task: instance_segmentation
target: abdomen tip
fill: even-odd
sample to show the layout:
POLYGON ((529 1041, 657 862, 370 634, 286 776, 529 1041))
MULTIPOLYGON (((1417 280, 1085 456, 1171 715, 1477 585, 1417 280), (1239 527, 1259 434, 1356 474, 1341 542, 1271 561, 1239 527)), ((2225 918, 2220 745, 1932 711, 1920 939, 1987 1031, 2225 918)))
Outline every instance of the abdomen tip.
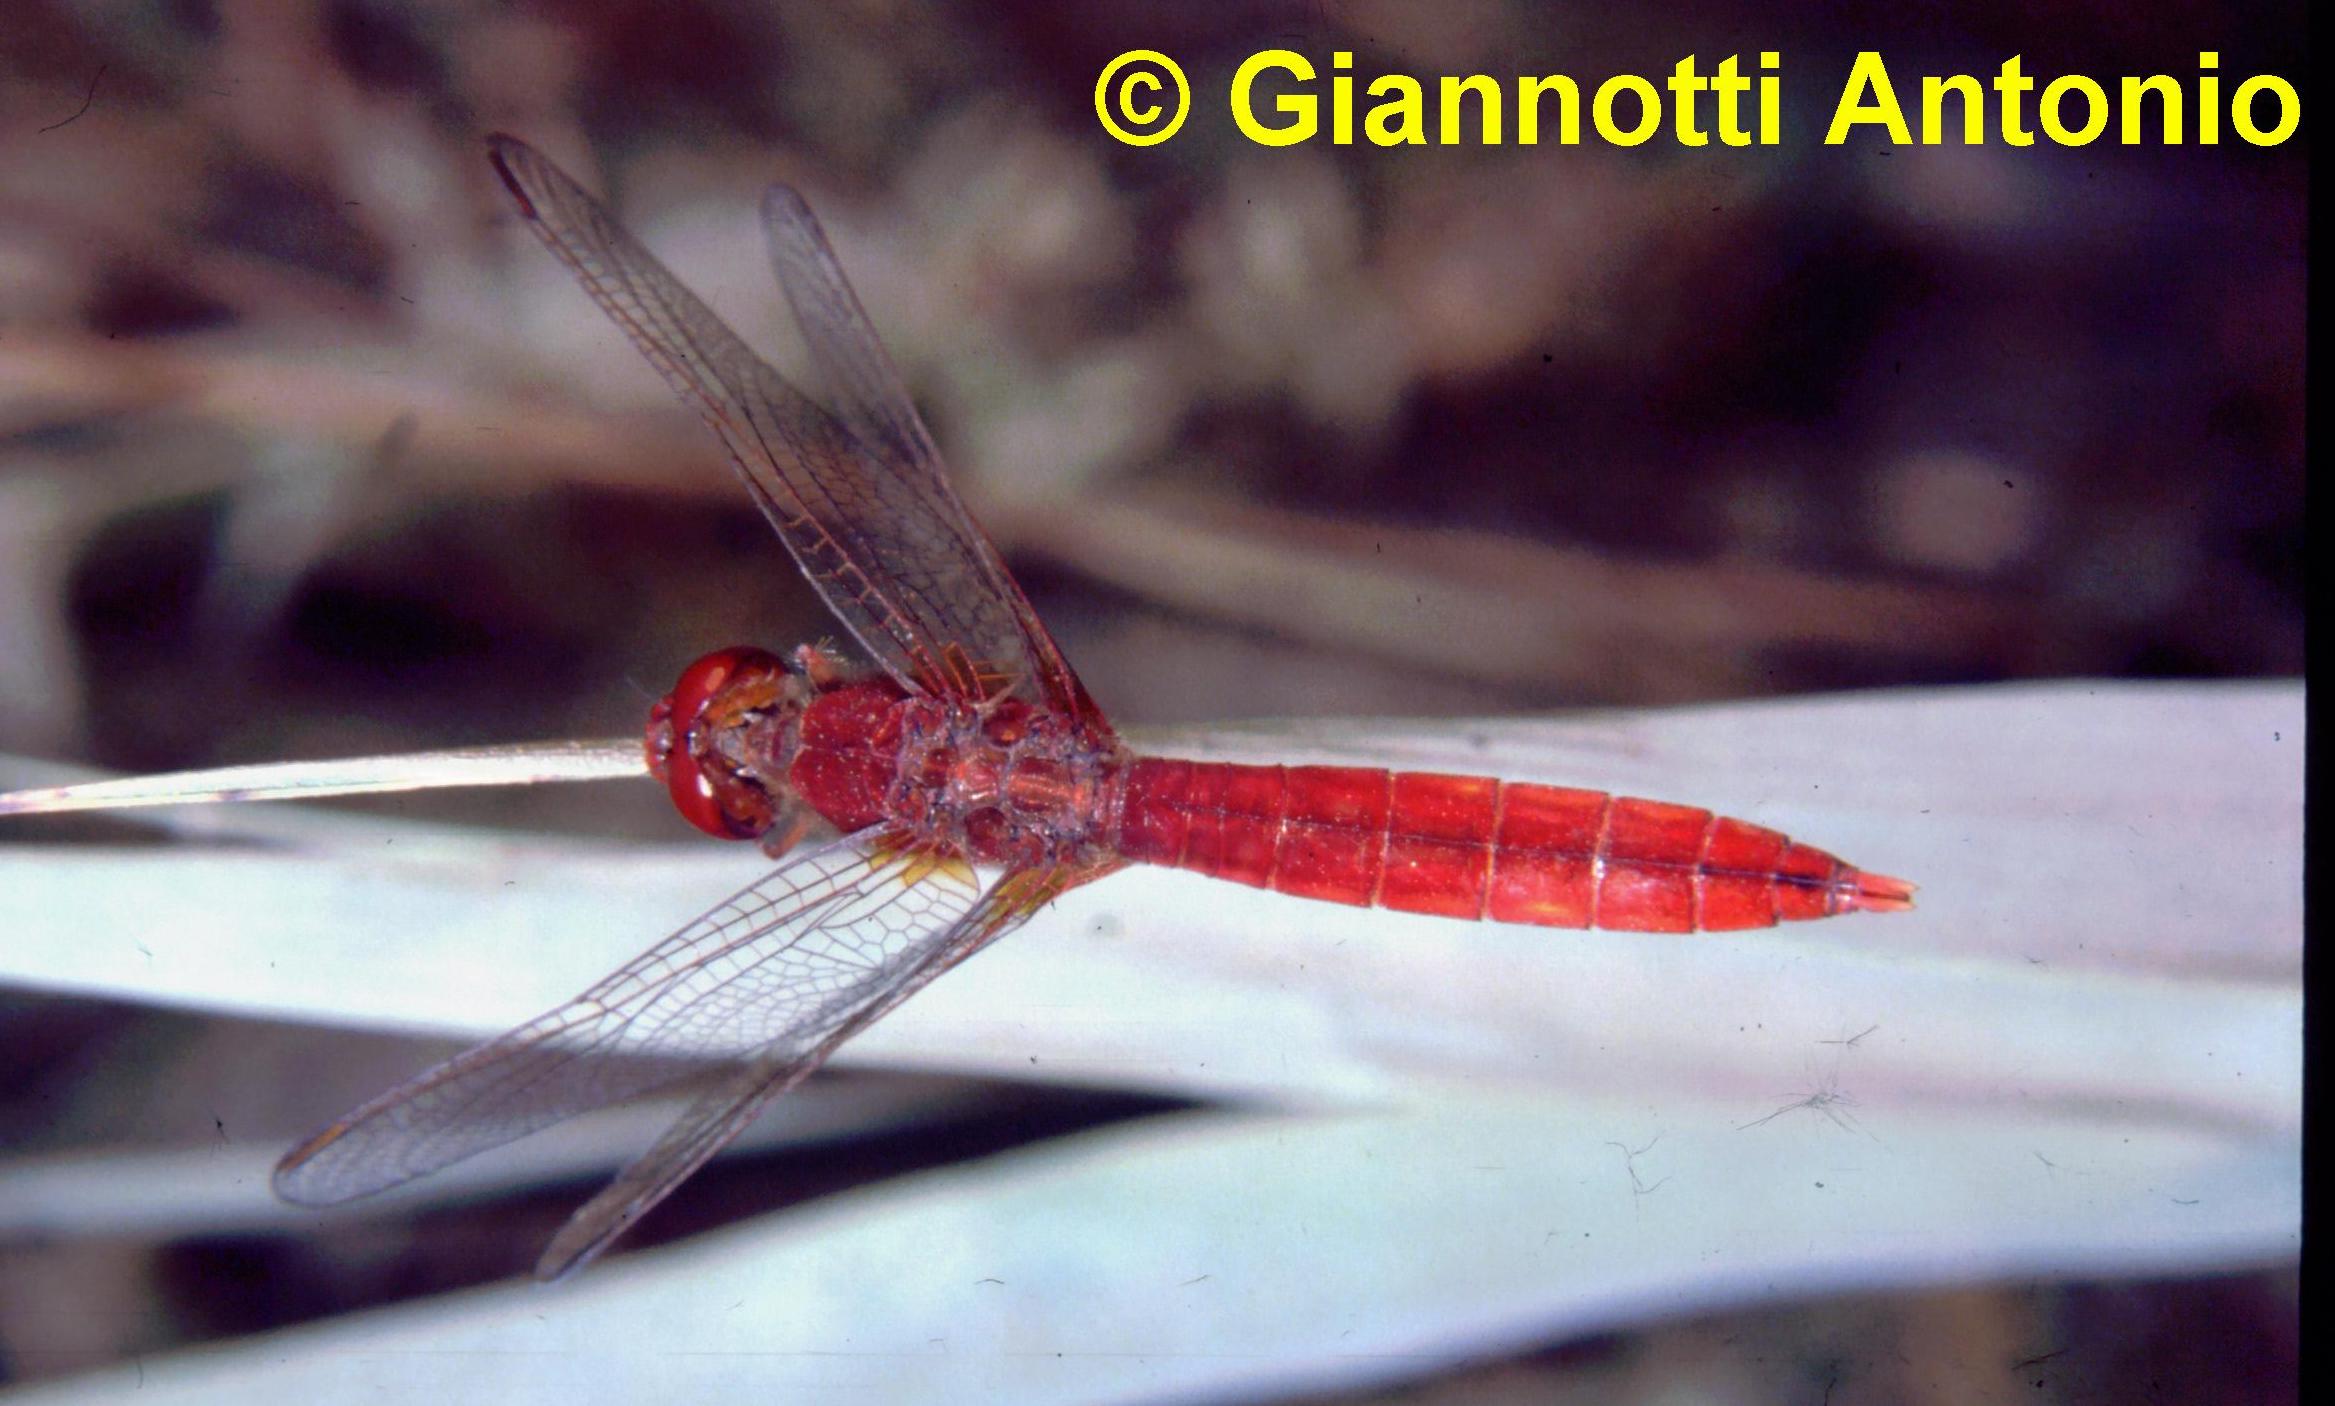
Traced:
POLYGON ((1892 912, 1912 909, 1916 884, 1894 877, 1860 871, 1846 877, 1848 891, 1841 911, 1892 912))

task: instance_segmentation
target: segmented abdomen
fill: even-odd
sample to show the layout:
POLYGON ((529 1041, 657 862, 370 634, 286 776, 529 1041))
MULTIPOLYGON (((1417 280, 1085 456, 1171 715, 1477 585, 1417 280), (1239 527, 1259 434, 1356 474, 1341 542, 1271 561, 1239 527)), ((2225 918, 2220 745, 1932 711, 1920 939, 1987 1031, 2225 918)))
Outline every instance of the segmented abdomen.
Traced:
POLYGON ((1118 837, 1123 855, 1300 896, 1403 911, 1558 926, 1677 932, 1772 926, 1776 921, 1909 907, 1910 884, 1856 869, 1774 831, 1694 808, 1589 791, 1476 777, 1362 768, 1253 766, 1143 758, 1127 768, 1118 837))

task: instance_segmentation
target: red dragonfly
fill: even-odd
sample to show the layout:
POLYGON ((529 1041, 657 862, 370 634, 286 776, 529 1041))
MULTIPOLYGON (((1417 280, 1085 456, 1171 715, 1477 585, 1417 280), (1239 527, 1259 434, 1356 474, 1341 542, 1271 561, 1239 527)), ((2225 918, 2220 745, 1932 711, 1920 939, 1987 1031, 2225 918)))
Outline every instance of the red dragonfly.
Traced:
MULTIPOLYGON (((597 1254, 847 1040, 1064 892, 1134 863, 1166 865, 1307 898, 1466 919, 1659 932, 1722 930, 1910 906, 1911 884, 1860 870, 1771 830, 1688 806, 1491 778, 1350 767, 1240 765, 1139 756, 1120 742, 951 486, 941 458, 810 209, 791 188, 772 187, 762 207, 769 253, 826 395, 816 401, 782 378, 552 162, 515 138, 491 137, 491 160, 531 228, 721 440, 750 494, 801 568, 875 663, 855 669, 810 646, 785 659, 756 648, 726 648, 692 663, 647 720, 646 763, 690 823, 717 837, 756 841, 782 864, 572 1001, 367 1103, 289 1152, 274 1173, 277 1192, 297 1204, 336 1204, 408 1181, 576 1114, 652 1091, 675 1076, 644 1056, 731 1055, 725 1070, 654 1145, 568 1221, 536 1266, 544 1279, 571 1273, 597 1254)), ((63 807, 0 797, 0 811, 63 807)), ((271 795, 267 787, 230 786, 209 795, 271 795)))

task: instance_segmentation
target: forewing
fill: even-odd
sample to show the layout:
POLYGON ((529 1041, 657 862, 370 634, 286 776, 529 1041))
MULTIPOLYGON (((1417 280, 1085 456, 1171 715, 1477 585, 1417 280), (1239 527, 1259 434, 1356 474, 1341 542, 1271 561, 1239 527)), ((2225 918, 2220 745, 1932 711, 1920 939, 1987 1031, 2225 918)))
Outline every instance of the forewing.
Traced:
POLYGON ((704 1093, 649 1149, 571 1218, 546 1249, 535 1270, 538 1279, 556 1279, 580 1269, 743 1130, 769 1102, 800 1084, 838 1047, 984 945, 1016 927, 1059 894, 1121 866, 1114 863, 1083 869, 1022 870, 1006 875, 946 928, 904 950, 886 965, 884 978, 858 984, 818 1029, 793 1029, 704 1093))
POLYGON ((871 829, 793 858, 564 1006, 452 1059, 358 1109, 289 1153, 274 1173, 277 1193, 298 1204, 333 1204, 397 1185, 578 1114, 662 1087, 691 1072, 680 1061, 821 1048, 871 1003, 904 984, 949 943, 983 896, 972 869, 897 844, 871 829))
POLYGON ((907 686, 975 700, 1010 694, 1102 722, 986 539, 956 498, 925 431, 808 211, 790 191, 772 197, 784 215, 766 214, 773 254, 822 376, 834 382, 840 421, 783 379, 572 180, 524 142, 500 135, 489 139, 494 163, 534 230, 722 441, 756 501, 804 572, 871 655, 907 686))
POLYGON ((1099 713, 990 542, 956 493, 938 450, 808 203, 792 188, 775 184, 764 197, 763 218, 772 265, 833 410, 850 434, 872 450, 855 482, 817 484, 842 531, 863 533, 869 554, 887 567, 894 594, 943 641, 962 641, 975 655, 949 668, 995 667, 1006 652, 978 641, 1012 641, 1021 654, 1009 686, 1026 681, 1037 686, 1027 697, 1102 724, 1099 713))

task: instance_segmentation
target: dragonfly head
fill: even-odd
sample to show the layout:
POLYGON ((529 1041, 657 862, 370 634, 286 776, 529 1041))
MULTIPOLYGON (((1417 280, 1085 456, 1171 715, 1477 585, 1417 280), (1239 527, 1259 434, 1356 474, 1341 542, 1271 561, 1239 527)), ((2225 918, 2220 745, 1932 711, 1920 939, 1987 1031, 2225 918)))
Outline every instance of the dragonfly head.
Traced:
POLYGON ((750 647, 735 647, 704 655, 685 669, 671 692, 653 707, 643 736, 650 773, 665 781, 677 809, 692 825, 720 839, 755 839, 772 826, 777 803, 748 763, 742 730, 749 723, 801 703, 807 688, 774 653, 750 647))

